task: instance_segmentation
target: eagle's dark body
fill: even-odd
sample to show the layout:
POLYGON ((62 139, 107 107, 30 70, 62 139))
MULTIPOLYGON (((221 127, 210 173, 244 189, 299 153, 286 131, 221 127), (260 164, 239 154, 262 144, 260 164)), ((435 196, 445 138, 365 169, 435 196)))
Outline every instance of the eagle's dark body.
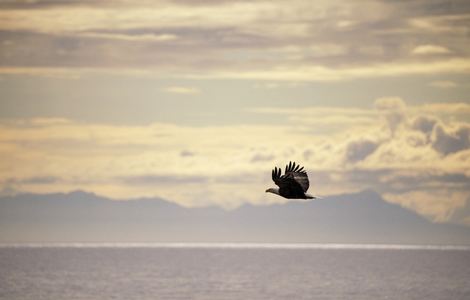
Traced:
POLYGON ((292 199, 311 199, 316 198, 306 193, 309 187, 309 182, 307 174, 303 167, 301 167, 295 163, 290 162, 285 169, 284 175, 281 175, 281 169, 276 167, 272 172, 272 178, 274 182, 280 188, 276 189, 272 188, 265 191, 277 194, 285 198, 292 199))

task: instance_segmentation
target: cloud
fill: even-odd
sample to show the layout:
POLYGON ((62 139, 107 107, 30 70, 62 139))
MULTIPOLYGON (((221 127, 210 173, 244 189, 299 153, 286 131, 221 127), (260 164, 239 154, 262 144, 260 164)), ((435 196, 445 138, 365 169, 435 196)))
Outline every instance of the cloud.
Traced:
MULTIPOLYGON (((97 3, 95 1, 85 0, 15 0, 8 0, 0 2, 0 9, 28 9, 49 8, 59 6, 75 6, 92 5, 97 3)), ((117 1, 113 1, 116 3, 117 1)))
POLYGON ((369 109, 353 108, 329 107, 306 107, 302 108, 258 107, 247 109, 247 111, 251 113, 277 115, 283 116, 293 123, 304 125, 309 132, 314 132, 317 134, 329 134, 333 131, 343 130, 346 126, 363 127, 373 127, 377 122, 377 114, 369 109))
MULTIPOLYGON (((408 21, 412 28, 419 30, 421 34, 425 33, 436 34, 464 34, 468 24, 469 16, 468 12, 469 10, 468 4, 463 1, 457 1, 455 6, 446 6, 448 7, 441 6, 441 9, 437 13, 424 10, 410 18, 408 21)), ((422 6, 423 9, 426 6, 422 6)))
POLYGON ((106 39, 115 39, 119 40, 139 42, 139 41, 152 42, 164 42, 177 40, 179 36, 172 34, 131 34, 109 33, 100 33, 96 32, 96 33, 90 32, 92 33, 85 33, 84 36, 89 37, 101 38, 106 39))
POLYGON ((466 109, 466 103, 438 103, 431 105, 407 105, 401 98, 380 98, 369 108, 310 107, 302 108, 259 107, 249 111, 254 114, 274 114, 279 123, 214 126, 186 126, 168 123, 155 123, 135 126, 84 123, 63 119, 0 120, 0 155, 10 158, 2 161, 0 172, 0 190, 23 192, 61 192, 83 189, 117 199, 150 196, 159 196, 186 206, 217 205, 228 208, 246 203, 261 204, 282 199, 266 198, 262 191, 271 185, 270 170, 275 166, 282 166, 289 161, 302 162, 311 178, 312 193, 324 196, 367 189, 373 189, 386 196, 388 200, 413 209, 434 220, 452 220, 450 216, 470 194, 467 182, 470 174, 469 122, 464 120, 455 121, 452 117, 466 109), (393 135, 383 128, 396 128, 393 135), (317 130, 320 124, 324 124, 322 133, 317 130), (441 197, 449 200, 438 202, 441 197))
POLYGON ((432 140, 432 146, 435 150, 444 155, 448 155, 457 152, 468 149, 470 148, 470 126, 466 125, 460 127, 451 132, 447 130, 441 125, 437 125, 434 130, 432 140))
POLYGON ((254 86, 254 88, 258 88, 271 90, 272 89, 276 89, 280 87, 280 84, 275 82, 267 82, 265 83, 256 83, 254 86))
POLYGON ((470 54, 465 43, 468 24, 468 5, 462 1, 453 1, 452 6, 446 8, 419 2, 367 1, 361 4, 344 1, 310 2, 295 0, 288 3, 280 1, 221 1, 199 1, 195 3, 187 1, 112 1, 108 2, 84 1, 39 1, 7 2, 0 6, 1 29, 0 35, 5 42, 0 45, 1 72, 8 74, 28 73, 36 75, 50 74, 52 69, 74 69, 75 73, 84 71, 126 73, 146 72, 156 76, 175 76, 185 78, 229 78, 273 81, 326 81, 406 75, 435 74, 470 74, 470 54), (364 4, 381 14, 361 14, 364 4), (410 49, 405 45, 417 45, 410 49))
POLYGON ((254 163, 262 161, 274 161, 272 160, 276 157, 275 156, 271 154, 261 153, 257 153, 251 158, 251 162, 255 162, 254 163))
POLYGON ((175 86, 170 86, 164 89, 164 90, 169 93, 175 94, 188 95, 192 95, 199 94, 201 91, 198 89, 193 87, 175 86))
POLYGON ((431 116, 421 115, 417 117, 412 121, 411 126, 412 129, 420 131, 425 134, 428 142, 430 141, 432 132, 433 132, 435 126, 440 121, 436 118, 431 116))
POLYGON ((179 186, 182 184, 194 184, 192 183, 201 184, 206 184, 209 178, 202 176, 192 176, 170 175, 162 175, 146 174, 148 175, 143 175, 128 177, 123 177, 117 178, 127 184, 136 185, 157 185, 155 186, 163 185, 167 185, 169 184, 179 186))
MULTIPOLYGON (((358 79, 367 79, 381 77, 389 77, 413 75, 456 74, 470 74, 470 59, 453 59, 424 63, 400 63, 376 64, 361 66, 353 66, 346 68, 327 67, 310 63, 305 66, 297 66, 279 65, 277 61, 260 61, 251 65, 221 58, 207 61, 193 61, 184 66, 180 65, 174 66, 177 70, 171 70, 175 77, 180 77, 190 79, 238 79, 245 80, 249 79, 274 81, 322 82, 358 79), (199 66, 206 64, 205 69, 199 66)), ((132 75, 137 74, 146 74, 156 77, 164 75, 165 74, 157 68, 161 65, 152 63, 143 70, 136 68, 118 68, 105 71, 104 73, 132 75)), ((90 69, 96 73, 103 73, 102 69, 90 69)), ((42 75, 42 68, 32 71, 42 75)), ((0 68, 0 75, 4 69, 0 68)), ((22 73, 22 68, 17 72, 22 73)), ((204 56, 199 52, 200 57, 204 56)), ((13 72, 17 71, 8 68, 13 72)), ((199 58, 194 54, 194 58, 199 58)), ((141 63, 138 67, 143 67, 141 63)), ((5 75, 11 73, 7 71, 5 75)))
POLYGON ((430 86, 443 89, 447 89, 454 88, 458 86, 458 84, 453 81, 447 80, 443 80, 441 81, 434 81, 429 84, 430 86))
POLYGON ((59 183, 61 180, 60 178, 51 176, 34 176, 36 177, 22 178, 24 179, 9 178, 3 179, 2 184, 4 185, 8 185, 13 184, 13 185, 17 184, 40 185, 46 184, 47 185, 59 183))
POLYGON ((361 140, 357 141, 353 141, 349 143, 346 147, 346 161, 354 163, 365 159, 377 149, 379 145, 377 142, 375 142, 368 140, 361 140))
POLYGON ((393 135, 400 124, 404 122, 406 118, 406 104, 401 98, 397 97, 383 97, 385 98, 380 98, 376 100, 374 104, 379 113, 383 116, 387 123, 389 128, 393 135))
POLYGON ((470 115, 470 103, 462 102, 449 102, 445 103, 432 103, 424 104, 421 106, 416 108, 415 111, 420 111, 424 113, 427 113, 435 115, 450 115, 454 116, 465 115, 470 115))
POLYGON ((183 150, 180 152, 180 156, 183 157, 191 157, 197 154, 195 154, 195 153, 188 150, 183 150))
POLYGON ((418 46, 412 50, 412 54, 417 55, 438 55, 451 53, 451 51, 445 47, 437 45, 422 45, 418 46))

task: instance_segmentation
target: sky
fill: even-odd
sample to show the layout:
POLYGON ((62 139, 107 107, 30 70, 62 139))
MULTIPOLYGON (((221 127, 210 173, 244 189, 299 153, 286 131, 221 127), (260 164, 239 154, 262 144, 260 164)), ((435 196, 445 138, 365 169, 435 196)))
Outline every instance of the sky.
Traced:
POLYGON ((470 225, 470 12, 470 3, 466 1, 296 1, 173 0, 169 1, 6 0, 0 3, 0 194, 68 192, 81 189, 118 200, 142 197, 159 197, 189 207, 217 205, 229 210, 245 203, 264 205, 285 201, 275 195, 264 193, 272 186, 271 168, 295 161, 306 167, 311 183, 309 193, 325 197, 370 189, 378 192, 384 199, 411 209, 435 222, 450 222, 470 225))

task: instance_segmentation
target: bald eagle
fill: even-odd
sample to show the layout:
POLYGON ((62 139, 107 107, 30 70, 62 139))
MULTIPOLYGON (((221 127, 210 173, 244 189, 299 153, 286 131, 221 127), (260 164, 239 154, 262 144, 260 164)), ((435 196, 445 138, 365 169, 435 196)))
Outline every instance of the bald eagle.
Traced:
POLYGON ((272 178, 274 182, 280 188, 270 188, 265 191, 276 194, 285 198, 292 199, 315 199, 316 197, 305 193, 309 187, 309 182, 307 174, 303 167, 301 167, 294 162, 290 162, 285 168, 285 174, 281 176, 281 169, 276 167, 272 171, 272 178))

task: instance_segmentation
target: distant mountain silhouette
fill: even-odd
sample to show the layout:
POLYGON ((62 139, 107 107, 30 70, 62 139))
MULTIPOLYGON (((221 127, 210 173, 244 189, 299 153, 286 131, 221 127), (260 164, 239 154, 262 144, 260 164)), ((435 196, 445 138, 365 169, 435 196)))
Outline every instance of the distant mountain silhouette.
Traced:
POLYGON ((470 228, 458 225, 433 223, 411 211, 385 201, 374 191, 365 191, 354 194, 334 196, 318 200, 302 202, 297 201, 265 206, 244 205, 232 211, 226 211, 218 207, 186 208, 158 198, 123 201, 112 200, 89 193, 78 191, 66 194, 48 194, 44 195, 28 194, 0 198, 0 242, 192 242, 302 242, 325 243, 388 243, 423 244, 451 244, 470 245, 470 228))

